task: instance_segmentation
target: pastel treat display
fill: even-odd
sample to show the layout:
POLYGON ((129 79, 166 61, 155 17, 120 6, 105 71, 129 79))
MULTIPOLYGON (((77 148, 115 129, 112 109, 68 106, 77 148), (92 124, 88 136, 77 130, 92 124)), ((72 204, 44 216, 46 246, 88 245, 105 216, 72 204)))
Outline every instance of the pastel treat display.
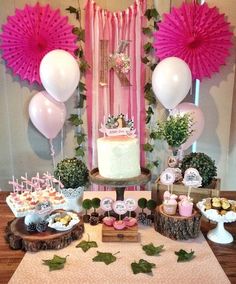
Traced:
POLYGON ((23 217, 34 210, 40 211, 39 214, 46 215, 51 211, 57 209, 62 209, 66 202, 64 195, 57 191, 54 186, 54 181, 58 181, 52 176, 47 173, 41 179, 38 173, 36 177, 32 177, 30 181, 22 176, 23 183, 19 184, 17 180, 10 181, 9 184, 13 184, 13 192, 6 198, 6 202, 13 212, 16 217, 23 217), (25 184, 25 188, 23 184, 25 184))
POLYGON ((107 216, 109 217, 104 217, 102 221, 105 225, 109 226, 113 226, 114 221, 116 220, 115 217, 109 216, 111 217, 107 216))
POLYGON ((174 215, 176 214, 177 206, 177 201, 175 199, 171 199, 167 200, 168 199, 164 200, 163 205, 163 209, 164 213, 166 213, 168 215, 174 215))
POLYGON ((97 139, 98 163, 98 167, 100 175, 106 178, 117 179, 123 179, 132 178, 141 175, 140 160, 140 150, 139 141, 134 134, 135 130, 133 128, 133 120, 128 120, 127 116, 126 118, 121 114, 116 117, 112 116, 108 118, 107 122, 103 124, 100 130, 105 136, 97 139))
POLYGON ((114 221, 113 226, 116 230, 123 230, 126 226, 126 222, 122 220, 117 220, 119 221, 114 221))
POLYGON ((131 227, 137 224, 137 219, 135 218, 129 217, 125 217, 123 220, 125 223, 127 227, 131 227))
POLYGON ((178 204, 178 208, 180 216, 186 217, 190 217, 192 215, 193 209, 193 204, 190 200, 186 199, 181 200, 178 204))

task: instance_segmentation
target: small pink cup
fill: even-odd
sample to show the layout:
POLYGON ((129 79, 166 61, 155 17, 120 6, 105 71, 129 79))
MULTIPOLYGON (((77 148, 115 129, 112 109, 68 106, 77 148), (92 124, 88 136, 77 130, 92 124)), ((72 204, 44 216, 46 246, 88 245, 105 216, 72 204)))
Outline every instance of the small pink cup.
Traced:
POLYGON ((185 199, 181 201, 178 204, 179 212, 180 216, 186 217, 190 217, 192 215, 193 207, 193 203, 185 199))

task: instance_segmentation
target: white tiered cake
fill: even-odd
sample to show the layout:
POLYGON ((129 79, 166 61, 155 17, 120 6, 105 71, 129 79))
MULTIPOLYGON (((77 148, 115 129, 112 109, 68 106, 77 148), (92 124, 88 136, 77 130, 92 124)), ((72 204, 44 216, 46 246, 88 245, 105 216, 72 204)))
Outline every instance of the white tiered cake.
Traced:
MULTIPOLYGON (((97 141, 98 161, 98 166, 100 175, 107 178, 116 179, 123 179, 130 178, 138 176, 141 172, 140 167, 140 153, 139 142, 137 138, 133 135, 127 135, 126 132, 130 134, 130 128, 125 125, 127 127, 119 127, 110 129, 105 133, 112 133, 112 136, 107 136, 100 138, 99 137, 97 141), (118 134, 114 136, 114 131, 118 134), (118 135, 121 133, 122 135, 118 135)), ((131 130, 131 134, 135 133, 132 126, 131 130)))

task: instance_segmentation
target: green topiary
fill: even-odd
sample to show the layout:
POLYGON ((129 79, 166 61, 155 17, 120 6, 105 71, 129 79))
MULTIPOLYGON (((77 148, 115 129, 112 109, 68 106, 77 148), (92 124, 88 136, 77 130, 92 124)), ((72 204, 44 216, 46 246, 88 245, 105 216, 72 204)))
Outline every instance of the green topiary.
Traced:
POLYGON ((147 201, 147 208, 151 211, 152 211, 156 208, 157 204, 155 200, 151 199, 147 201))
POLYGON ((215 161, 214 161, 207 155, 203 153, 197 152, 199 153, 191 153, 185 156, 182 162, 181 168, 182 174, 189 168, 194 168, 198 170, 202 178, 202 187, 204 187, 208 186, 217 175, 217 169, 215 165, 215 161))
POLYGON ((59 162, 55 171, 54 172, 55 177, 61 181, 65 188, 76 188, 80 186, 84 186, 87 184, 88 180, 88 170, 84 162, 74 157, 75 158, 67 158, 59 162))
POLYGON ((91 209, 92 207, 92 201, 89 199, 84 199, 82 205, 82 206, 86 211, 86 215, 87 213, 87 211, 91 209))
POLYGON ((94 212, 96 212, 96 208, 97 210, 100 206, 100 204, 101 200, 98 198, 93 198, 91 201, 92 207, 94 208, 94 212))
POLYGON ((144 210, 147 206, 147 199, 145 198, 140 198, 138 201, 138 205, 142 210, 142 215, 144 212, 144 210))

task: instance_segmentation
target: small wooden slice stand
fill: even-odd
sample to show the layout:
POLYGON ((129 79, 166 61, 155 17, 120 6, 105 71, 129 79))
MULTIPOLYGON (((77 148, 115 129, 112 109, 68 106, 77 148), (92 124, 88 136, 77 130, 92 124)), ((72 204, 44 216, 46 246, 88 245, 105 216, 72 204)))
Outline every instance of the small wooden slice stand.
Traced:
POLYGON ((193 214, 189 217, 183 217, 179 215, 167 215, 163 210, 163 205, 161 205, 157 207, 154 218, 154 224, 155 230, 162 234, 163 235, 172 239, 179 240, 185 240, 198 237, 200 230, 201 218, 201 214, 198 210, 194 209, 193 214))
POLYGON ((128 227, 122 230, 117 230, 113 227, 109 226, 107 226, 103 224, 102 231, 102 241, 105 242, 138 242, 139 238, 138 230, 138 226, 137 225, 130 227, 128 227))
POLYGON ((39 233, 37 232, 33 233, 29 233, 26 229, 24 222, 24 217, 20 218, 16 218, 9 222, 6 228, 6 234, 5 238, 9 245, 13 249, 20 249, 33 252, 36 252, 40 250, 55 249, 60 249, 65 247, 69 245, 73 240, 77 240, 81 238, 83 234, 84 230, 84 225, 82 221, 81 221, 68 231, 57 231, 49 227, 45 232, 39 233))

